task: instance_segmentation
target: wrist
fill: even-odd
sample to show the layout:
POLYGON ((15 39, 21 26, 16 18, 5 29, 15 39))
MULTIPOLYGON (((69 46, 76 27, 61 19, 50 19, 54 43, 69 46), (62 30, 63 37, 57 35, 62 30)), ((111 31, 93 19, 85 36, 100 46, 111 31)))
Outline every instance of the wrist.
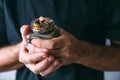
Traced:
POLYGON ((77 60, 74 62, 80 64, 84 63, 84 61, 86 61, 88 56, 89 56, 88 52, 89 53, 90 46, 89 48, 90 43, 89 45, 87 42, 81 41, 79 43, 77 55, 77 60))

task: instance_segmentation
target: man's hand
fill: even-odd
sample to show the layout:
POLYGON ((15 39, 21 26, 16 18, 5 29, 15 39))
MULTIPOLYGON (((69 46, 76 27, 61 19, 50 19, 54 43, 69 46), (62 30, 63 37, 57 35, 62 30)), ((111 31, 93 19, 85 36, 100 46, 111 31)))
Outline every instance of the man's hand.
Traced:
POLYGON ((60 67, 66 65, 70 64, 75 63, 81 64, 86 66, 89 67, 100 70, 109 70, 111 71, 116 70, 120 70, 120 65, 118 65, 119 61, 119 48, 111 47, 99 46, 91 44, 81 41, 77 39, 73 36, 62 29, 60 29, 60 34, 62 34, 58 37, 50 39, 42 39, 38 38, 31 40, 31 44, 28 44, 25 36, 26 36, 29 31, 29 30, 28 26, 25 26, 21 28, 21 32, 23 40, 21 47, 20 52, 19 58, 20 62, 24 63, 31 71, 37 74, 42 74, 40 75, 44 76, 54 71, 60 67))
MULTIPOLYGON (((48 56, 49 55, 53 56, 55 59, 54 61, 49 61, 53 63, 52 64, 56 65, 57 63, 57 66, 49 65, 50 66, 46 68, 48 69, 40 70, 41 69, 39 65, 39 67, 37 67, 38 72, 43 75, 49 74, 51 72, 55 70, 61 66, 70 64, 75 63, 77 63, 77 61, 80 57, 81 56, 83 55, 79 53, 83 53, 85 48, 83 47, 85 46, 80 47, 80 45, 83 45, 82 41, 81 44, 78 42, 81 42, 74 37, 68 33, 66 32, 62 29, 60 29, 60 34, 62 34, 58 37, 50 39, 37 39, 39 38, 31 40, 31 44, 33 45, 28 45, 28 50, 31 51, 33 54, 37 54, 37 51, 40 55, 41 53, 39 49, 43 49, 48 50, 47 54, 48 52, 48 56), (36 52, 33 52, 30 50, 34 50, 36 52), (35 49, 36 46, 36 49, 37 49, 39 50, 36 50, 35 49)), ((40 62, 36 63, 39 64, 40 64, 40 62)), ((45 60, 46 62, 46 57, 45 60)), ((44 63, 45 64, 48 62, 44 63)), ((37 65, 32 65, 35 66, 37 65)))
MULTIPOLYGON (((62 64, 63 65, 71 64, 72 63, 76 63, 77 61, 78 58, 79 60, 79 56, 83 54, 79 54, 81 53, 80 50, 81 49, 84 49, 83 45, 80 49, 80 44, 79 42, 81 42, 74 37, 68 33, 66 32, 62 29, 60 29, 61 36, 60 36, 56 38, 48 39, 43 39, 45 40, 41 39, 33 39, 31 42, 32 44, 39 48, 45 49, 49 50, 49 54, 52 55, 59 60, 62 64)), ((82 43, 81 44, 82 46, 82 43)))
POLYGON ((29 26, 28 25, 24 25, 21 29, 21 33, 23 41, 22 42, 21 49, 20 47, 19 61, 25 64, 25 66, 31 70, 33 72, 37 74, 42 74, 40 75, 44 76, 60 67, 60 62, 57 60, 51 55, 48 54, 50 53, 49 50, 47 48, 43 48, 37 47, 33 44, 31 44, 27 43, 26 37, 24 37, 28 34, 29 30, 29 26))

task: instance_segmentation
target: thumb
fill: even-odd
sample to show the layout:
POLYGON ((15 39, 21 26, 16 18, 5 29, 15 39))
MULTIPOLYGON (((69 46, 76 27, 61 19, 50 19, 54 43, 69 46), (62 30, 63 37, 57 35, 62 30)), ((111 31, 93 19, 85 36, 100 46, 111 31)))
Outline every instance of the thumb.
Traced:
POLYGON ((26 35, 28 34, 30 30, 30 26, 28 25, 23 25, 20 30, 21 34, 21 35, 23 42, 27 43, 26 35))
POLYGON ((28 25, 23 25, 20 30, 22 36, 26 36, 29 32, 30 30, 30 26, 28 25))

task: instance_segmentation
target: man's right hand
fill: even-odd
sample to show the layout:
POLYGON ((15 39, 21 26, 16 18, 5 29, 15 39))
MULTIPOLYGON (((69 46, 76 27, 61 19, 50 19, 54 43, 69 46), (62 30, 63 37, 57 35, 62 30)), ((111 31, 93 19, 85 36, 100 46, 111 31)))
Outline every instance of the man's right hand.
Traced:
POLYGON ((29 32, 30 28, 28 25, 24 25, 21 29, 21 33, 23 41, 22 42, 21 49, 20 47, 19 61, 24 64, 25 64, 26 67, 30 69, 30 70, 36 74, 41 74, 42 76, 46 76, 46 75, 60 67, 60 62, 53 57, 55 56, 49 55, 49 51, 50 50, 46 49, 39 48, 32 44, 28 43, 27 42, 26 36, 29 32), (42 73, 44 70, 44 74, 42 73))

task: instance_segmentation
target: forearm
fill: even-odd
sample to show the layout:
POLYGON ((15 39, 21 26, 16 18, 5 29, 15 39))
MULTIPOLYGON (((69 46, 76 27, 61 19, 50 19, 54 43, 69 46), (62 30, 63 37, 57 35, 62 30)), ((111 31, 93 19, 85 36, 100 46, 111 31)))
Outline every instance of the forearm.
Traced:
POLYGON ((13 46, 8 46, 0 48, 0 57, 1 55, 0 60, 0 71, 6 71, 15 69, 20 68, 23 64, 22 65, 19 61, 19 57, 18 59, 19 54, 20 42, 19 44, 11 45, 13 46))
MULTIPOLYGON (((79 63, 84 65, 95 69, 107 71, 111 71, 120 70, 120 63, 119 65, 120 57, 120 48, 104 46, 105 47, 101 46, 98 46, 90 44, 83 42, 82 46, 83 45, 84 45, 83 50, 83 56, 79 58, 81 59, 78 60, 78 64, 79 63)), ((81 44, 80 45, 81 47, 81 44)))

